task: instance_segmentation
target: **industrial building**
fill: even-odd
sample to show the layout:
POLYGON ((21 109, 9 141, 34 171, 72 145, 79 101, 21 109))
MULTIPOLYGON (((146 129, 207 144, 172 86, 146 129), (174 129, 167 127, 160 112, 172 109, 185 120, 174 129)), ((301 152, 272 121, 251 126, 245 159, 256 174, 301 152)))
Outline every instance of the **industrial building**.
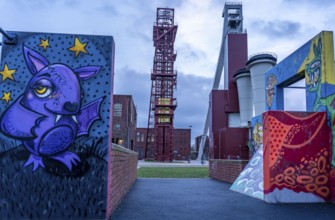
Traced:
POLYGON ((208 126, 209 130, 209 153, 210 159, 210 177, 233 183, 230 189, 265 201, 269 203, 317 203, 334 201, 335 195, 335 161, 334 152, 335 146, 334 127, 335 115, 334 107, 335 97, 334 52, 333 33, 329 31, 322 31, 278 64, 276 55, 268 52, 261 52, 248 57, 247 50, 247 33, 243 29, 242 3, 227 3, 223 11, 224 23, 224 29, 218 65, 213 88, 210 95, 210 104, 206 123, 199 152, 203 149, 203 141, 208 126), (301 111, 285 111, 285 88, 302 89, 306 92, 300 98, 304 101, 306 108, 301 111), (224 89, 219 91, 218 86, 224 66, 224 89))
POLYGON ((131 150, 135 150, 134 146, 136 134, 137 120, 137 114, 135 105, 133 99, 131 95, 113 95, 114 102, 113 107, 113 121, 112 143, 120 145, 131 150))
MULTIPOLYGON (((147 149, 147 159, 154 159, 155 152, 153 145, 155 139, 153 130, 149 130, 149 138, 147 139, 147 128, 137 128, 137 114, 135 105, 133 99, 131 95, 113 95, 114 102, 113 109, 113 128, 112 143, 120 145, 124 147, 132 150, 138 153, 138 159, 144 159, 144 153, 147 149), (147 141, 151 147, 146 148, 147 141)), ((173 130, 173 137, 172 160, 189 160, 190 156, 191 140, 191 129, 175 128, 173 130)))
MULTIPOLYGON (((173 155, 172 160, 189 160, 190 158, 191 146, 191 129, 175 128, 174 129, 173 133, 174 131, 173 142, 174 143, 173 150, 173 155)), ((146 140, 150 143, 149 146, 151 146, 154 141, 154 137, 152 134, 147 140, 147 128, 137 128, 136 131, 136 143, 135 143, 139 158, 140 159, 144 159, 145 151, 146 151, 147 158, 145 159, 149 159, 154 160, 156 151, 155 153, 154 147, 148 148, 146 148, 146 140)), ((149 131, 149 135, 154 133, 149 131)))
MULTIPOLYGON (((209 117, 207 123, 209 127, 209 159, 249 159, 248 144, 249 134, 248 123, 239 116, 244 113, 240 111, 239 94, 237 90, 237 86, 233 76, 238 70, 244 68, 248 58, 247 34, 243 27, 242 4, 236 3, 226 3, 223 13, 224 21, 224 27, 222 43, 215 81, 213 89, 210 94, 210 105, 208 113, 209 117), (219 91, 218 87, 223 67, 224 69, 224 89, 219 91)), ((203 151, 203 146, 200 146, 200 150, 203 151)))

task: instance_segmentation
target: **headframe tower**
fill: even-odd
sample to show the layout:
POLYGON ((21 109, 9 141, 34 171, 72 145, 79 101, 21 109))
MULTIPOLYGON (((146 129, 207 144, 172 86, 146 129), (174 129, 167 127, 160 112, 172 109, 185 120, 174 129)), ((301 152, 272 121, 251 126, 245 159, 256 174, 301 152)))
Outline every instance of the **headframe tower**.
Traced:
MULTIPOLYGON (((223 10, 222 17, 224 18, 221 45, 215 73, 212 91, 218 91, 223 70, 224 70, 224 79, 223 86, 226 94, 227 106, 225 114, 228 118, 230 113, 238 113, 239 111, 236 83, 234 83, 233 76, 238 66, 245 66, 245 62, 247 61, 247 36, 243 27, 243 22, 242 3, 232 2, 226 2, 223 10)), ((207 115, 198 153, 197 161, 200 161, 202 158, 206 137, 209 132, 212 108, 211 107, 212 103, 209 103, 207 115)), ((223 126, 227 128, 227 125, 223 126)))
POLYGON ((161 161, 170 162, 173 160, 174 142, 174 125, 173 127, 174 112, 177 106, 176 98, 174 98, 174 93, 177 83, 177 73, 174 69, 174 63, 176 59, 176 54, 174 50, 174 43, 177 31, 177 25, 174 24, 174 9, 168 8, 157 8, 156 19, 153 28, 153 39, 155 50, 153 64, 153 68, 151 74, 151 78, 152 84, 151 89, 148 122, 146 143, 144 159, 152 158, 156 161, 161 161))

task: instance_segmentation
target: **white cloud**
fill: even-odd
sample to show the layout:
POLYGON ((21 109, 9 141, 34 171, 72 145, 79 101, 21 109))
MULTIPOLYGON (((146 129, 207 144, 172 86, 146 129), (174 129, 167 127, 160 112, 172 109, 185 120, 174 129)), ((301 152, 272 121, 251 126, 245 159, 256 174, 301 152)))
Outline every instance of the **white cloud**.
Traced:
MULTIPOLYGON (((217 0, 208 0, 204 1, 196 0, 112 0, 101 0, 97 1, 83 0, 30 0, 0 0, 1 15, 0 26, 6 30, 37 32, 73 33, 99 35, 114 35, 116 49, 115 72, 115 92, 134 95, 135 103, 138 107, 138 117, 141 125, 147 121, 148 114, 150 89, 151 84, 150 77, 153 62, 154 50, 152 39, 152 27, 155 21, 157 7, 170 7, 175 8, 175 21, 178 26, 175 48, 178 54, 175 66, 181 75, 178 79, 178 89, 176 93, 179 105, 176 114, 176 125, 187 127, 192 124, 192 130, 196 131, 198 136, 202 131, 208 105, 208 98, 220 49, 223 26, 222 14, 225 1, 217 0), (189 79, 193 84, 187 83, 189 79)), ((281 0, 266 1, 242 0, 244 20, 244 26, 248 31, 248 50, 249 54, 265 51, 274 52, 282 60, 309 40, 323 30, 335 31, 335 19, 333 15, 335 10, 335 1, 323 1, 281 0), (263 24, 263 29, 258 25, 263 24)))
POLYGON ((203 1, 190 0, 184 1, 180 8, 176 8, 176 20, 178 24, 178 29, 177 38, 175 46, 178 51, 178 58, 176 62, 179 70, 187 74, 209 77, 213 77, 219 53, 219 49, 221 42, 221 36, 223 23, 222 16, 222 12, 223 8, 219 8, 210 1, 203 1))

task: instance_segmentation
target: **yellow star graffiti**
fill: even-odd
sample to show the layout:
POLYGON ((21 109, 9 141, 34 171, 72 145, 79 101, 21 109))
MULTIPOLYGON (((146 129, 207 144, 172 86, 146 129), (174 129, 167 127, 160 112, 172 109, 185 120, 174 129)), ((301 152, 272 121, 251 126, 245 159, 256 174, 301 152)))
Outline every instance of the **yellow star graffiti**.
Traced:
POLYGON ((1 72, 0 70, 0 74, 2 75, 2 81, 6 80, 7 78, 12 80, 16 80, 13 77, 13 75, 16 71, 16 69, 9 69, 7 64, 5 62, 4 68, 1 72))
POLYGON ((41 43, 37 46, 43 47, 44 51, 45 50, 48 48, 46 47, 50 47, 49 41, 48 37, 46 40, 43 40, 41 37, 40 39, 41 43))
POLYGON ((12 100, 10 96, 11 96, 11 92, 7 92, 7 93, 3 91, 3 97, 2 95, 1 100, 5 100, 7 104, 10 100, 12 100))
POLYGON ((74 46, 68 49, 69 50, 75 52, 75 56, 77 57, 78 56, 80 52, 87 54, 88 54, 88 53, 85 48, 87 44, 87 42, 83 43, 81 43, 79 39, 77 38, 79 37, 75 37, 75 41, 74 46))

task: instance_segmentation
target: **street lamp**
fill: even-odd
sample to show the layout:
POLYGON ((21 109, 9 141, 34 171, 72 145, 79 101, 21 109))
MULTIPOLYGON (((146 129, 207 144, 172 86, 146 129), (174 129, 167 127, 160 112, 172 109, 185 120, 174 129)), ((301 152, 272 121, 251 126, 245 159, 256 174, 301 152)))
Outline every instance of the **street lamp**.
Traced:
POLYGON ((188 163, 190 163, 191 157, 191 149, 192 135, 191 136, 192 132, 191 128, 192 130, 192 125, 189 126, 190 130, 190 141, 189 150, 188 163))

